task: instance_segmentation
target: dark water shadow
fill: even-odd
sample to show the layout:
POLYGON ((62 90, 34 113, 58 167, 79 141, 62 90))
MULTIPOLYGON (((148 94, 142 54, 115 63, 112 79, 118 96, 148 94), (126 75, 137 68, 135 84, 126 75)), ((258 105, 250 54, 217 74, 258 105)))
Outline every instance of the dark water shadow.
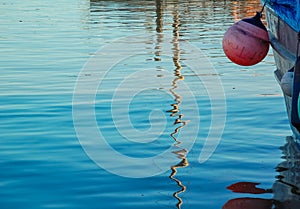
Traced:
POLYGON ((292 136, 286 136, 286 144, 280 148, 283 154, 282 158, 284 161, 277 165, 276 170, 278 174, 272 188, 260 188, 259 183, 253 182, 239 182, 231 185, 226 188, 236 193, 257 194, 272 193, 273 197, 269 199, 261 198, 248 197, 244 197, 232 199, 228 201, 223 205, 222 209, 296 209, 300 208, 300 145, 292 136))

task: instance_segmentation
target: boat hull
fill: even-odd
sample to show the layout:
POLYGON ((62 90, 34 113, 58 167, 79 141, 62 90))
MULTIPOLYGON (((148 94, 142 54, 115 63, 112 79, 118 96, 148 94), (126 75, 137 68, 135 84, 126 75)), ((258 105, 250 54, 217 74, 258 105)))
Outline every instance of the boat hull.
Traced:
MULTIPOLYGON (((268 26, 268 31, 276 65, 275 76, 280 86, 281 84, 281 80, 284 74, 288 71, 294 67, 297 60, 297 53, 299 49, 297 49, 298 45, 298 33, 294 30, 286 23, 281 19, 276 14, 271 8, 267 7, 266 10, 266 18, 268 26)), ((293 124, 293 119, 295 114, 292 110, 299 107, 295 107, 295 102, 293 96, 288 95, 283 91, 287 112, 291 127, 294 134, 295 138, 300 139, 299 127, 293 124)), ((294 91, 292 94, 295 96, 294 91)), ((298 112, 297 115, 298 118, 298 112)))

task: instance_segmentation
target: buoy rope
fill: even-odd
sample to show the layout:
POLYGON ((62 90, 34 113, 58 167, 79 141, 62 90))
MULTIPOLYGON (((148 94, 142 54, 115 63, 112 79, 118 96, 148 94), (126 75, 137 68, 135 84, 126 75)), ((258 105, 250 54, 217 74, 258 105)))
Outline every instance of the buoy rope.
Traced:
POLYGON ((261 8, 260 14, 262 14, 262 12, 263 12, 267 2, 267 0, 266 0, 263 5, 262 10, 261 8))
POLYGON ((267 0, 264 2, 264 3, 262 8, 260 12, 256 12, 259 14, 260 18, 262 18, 262 14, 266 5, 267 1, 267 0))

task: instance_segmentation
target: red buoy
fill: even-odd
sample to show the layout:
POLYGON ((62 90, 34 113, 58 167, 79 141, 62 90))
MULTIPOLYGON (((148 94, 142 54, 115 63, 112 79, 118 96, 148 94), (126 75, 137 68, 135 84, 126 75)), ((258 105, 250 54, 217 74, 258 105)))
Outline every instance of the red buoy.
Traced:
POLYGON ((268 52, 269 48, 269 40, 268 33, 266 28, 261 21, 261 13, 258 12, 254 17, 240 20, 228 29, 224 35, 222 43, 224 52, 229 59, 233 62, 240 65, 245 66, 249 66, 254 65, 258 63, 264 59, 268 52))

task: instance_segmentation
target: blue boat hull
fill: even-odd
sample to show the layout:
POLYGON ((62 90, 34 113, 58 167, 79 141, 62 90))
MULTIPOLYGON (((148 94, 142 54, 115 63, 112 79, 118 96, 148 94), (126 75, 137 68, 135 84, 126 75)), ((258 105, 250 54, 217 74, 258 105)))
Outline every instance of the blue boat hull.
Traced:
POLYGON ((299 50, 298 39, 298 33, 276 14, 272 9, 273 8, 266 7, 266 18, 268 26, 268 30, 271 44, 273 51, 274 57, 276 64, 275 76, 279 84, 281 85, 281 80, 284 74, 291 69, 294 68, 294 80, 292 92, 291 96, 288 95, 283 91, 288 116, 292 130, 296 139, 300 139, 300 116, 298 108, 300 103, 299 104, 300 84, 300 59, 297 59, 297 54, 299 50))

